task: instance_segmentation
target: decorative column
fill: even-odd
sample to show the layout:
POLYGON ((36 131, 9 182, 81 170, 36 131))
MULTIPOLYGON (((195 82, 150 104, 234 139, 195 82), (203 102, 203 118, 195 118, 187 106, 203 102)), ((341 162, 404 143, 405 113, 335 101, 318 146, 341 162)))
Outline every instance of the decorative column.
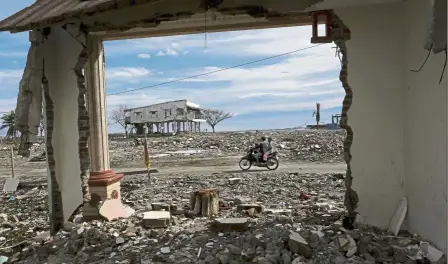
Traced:
POLYGON ((106 103, 104 70, 103 51, 103 45, 101 41, 96 38, 89 37, 87 41, 87 45, 89 52, 89 60, 85 70, 86 74, 87 88, 88 109, 90 120, 90 137, 89 146, 91 162, 90 176, 88 182, 91 195, 91 202, 84 204, 83 213, 84 220, 89 220, 105 218, 109 220, 120 218, 128 217, 133 214, 133 210, 124 206, 121 202, 120 181, 123 175, 116 173, 110 169, 108 142, 108 135, 106 115, 106 103))

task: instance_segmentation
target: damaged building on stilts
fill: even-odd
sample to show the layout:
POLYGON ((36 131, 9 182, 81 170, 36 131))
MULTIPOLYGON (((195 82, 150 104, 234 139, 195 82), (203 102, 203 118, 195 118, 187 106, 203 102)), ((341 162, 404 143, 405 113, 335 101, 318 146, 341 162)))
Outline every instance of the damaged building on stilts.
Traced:
POLYGON ((144 133, 146 127, 147 129, 147 133, 166 133, 189 132, 201 132, 201 123, 206 122, 202 117, 201 109, 199 105, 184 99, 184 100, 171 101, 135 108, 125 110, 126 119, 125 120, 126 124, 135 128, 135 132, 140 135, 144 133))

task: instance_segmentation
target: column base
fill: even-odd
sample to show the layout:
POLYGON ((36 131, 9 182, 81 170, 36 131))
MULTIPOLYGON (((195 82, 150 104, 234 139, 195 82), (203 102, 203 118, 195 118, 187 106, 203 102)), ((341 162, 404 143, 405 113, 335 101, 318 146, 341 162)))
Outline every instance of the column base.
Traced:
POLYGON ((104 219, 109 221, 121 218, 128 218, 134 213, 133 209, 122 204, 121 200, 120 181, 123 176, 122 174, 118 174, 110 170, 102 172, 91 172, 88 183, 89 185, 91 196, 91 200, 83 206, 83 221, 100 220, 104 219))

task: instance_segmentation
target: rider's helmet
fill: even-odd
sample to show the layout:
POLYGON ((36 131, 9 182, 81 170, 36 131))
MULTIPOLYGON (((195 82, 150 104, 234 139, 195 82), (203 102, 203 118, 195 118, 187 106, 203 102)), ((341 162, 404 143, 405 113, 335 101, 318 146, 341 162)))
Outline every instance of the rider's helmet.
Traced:
POLYGON ((268 141, 271 142, 272 141, 272 137, 268 137, 268 141))
POLYGON ((265 135, 264 137, 263 135, 261 138, 262 141, 265 141, 266 139, 265 135))

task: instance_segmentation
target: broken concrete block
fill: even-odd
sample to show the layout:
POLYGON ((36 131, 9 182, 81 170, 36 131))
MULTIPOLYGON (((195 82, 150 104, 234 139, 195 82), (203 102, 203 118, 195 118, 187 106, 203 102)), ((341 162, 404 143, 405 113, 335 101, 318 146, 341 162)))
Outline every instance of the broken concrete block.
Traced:
POLYGON ((355 241, 350 235, 346 234, 336 238, 335 243, 339 248, 342 251, 346 252, 346 256, 348 257, 352 257, 357 251, 357 245, 355 241))
POLYGON ((223 218, 221 219, 217 219, 214 223, 214 227, 217 231, 222 232, 244 231, 248 230, 248 219, 246 218, 223 218))
POLYGON ((171 217, 170 212, 164 211, 151 211, 149 212, 145 212, 143 216, 142 225, 148 228, 160 228, 167 227, 170 223, 171 217))
POLYGON ((306 240, 299 234, 295 232, 291 231, 290 234, 288 244, 289 248, 291 252, 296 253, 305 257, 310 258, 312 254, 312 251, 306 240))
POLYGON ((421 242, 420 244, 420 248, 426 258, 433 263, 435 263, 439 261, 442 257, 444 253, 431 245, 427 242, 421 242))
POLYGON ((152 210, 157 211, 170 211, 171 207, 169 204, 161 203, 152 203, 151 206, 152 210))
POLYGON ((3 192, 15 192, 17 189, 19 184, 19 180, 15 178, 8 178, 7 180, 6 178, 3 188, 3 192))
POLYGON ((134 214, 135 210, 127 206, 123 205, 119 199, 111 199, 104 201, 104 202, 99 209, 99 215, 100 215, 108 221, 111 221, 117 219, 124 218, 128 218, 134 214))
POLYGON ((406 249, 402 247, 392 245, 392 247, 394 254, 394 261, 397 262, 404 262, 408 260, 408 258, 406 254, 406 249))
POLYGON ((241 182, 241 178, 230 178, 229 180, 229 184, 231 185, 235 185, 240 183, 241 182))
POLYGON ((241 204, 237 206, 237 211, 239 212, 251 209, 255 209, 256 213, 262 213, 263 211, 263 207, 261 205, 255 204, 241 204))

